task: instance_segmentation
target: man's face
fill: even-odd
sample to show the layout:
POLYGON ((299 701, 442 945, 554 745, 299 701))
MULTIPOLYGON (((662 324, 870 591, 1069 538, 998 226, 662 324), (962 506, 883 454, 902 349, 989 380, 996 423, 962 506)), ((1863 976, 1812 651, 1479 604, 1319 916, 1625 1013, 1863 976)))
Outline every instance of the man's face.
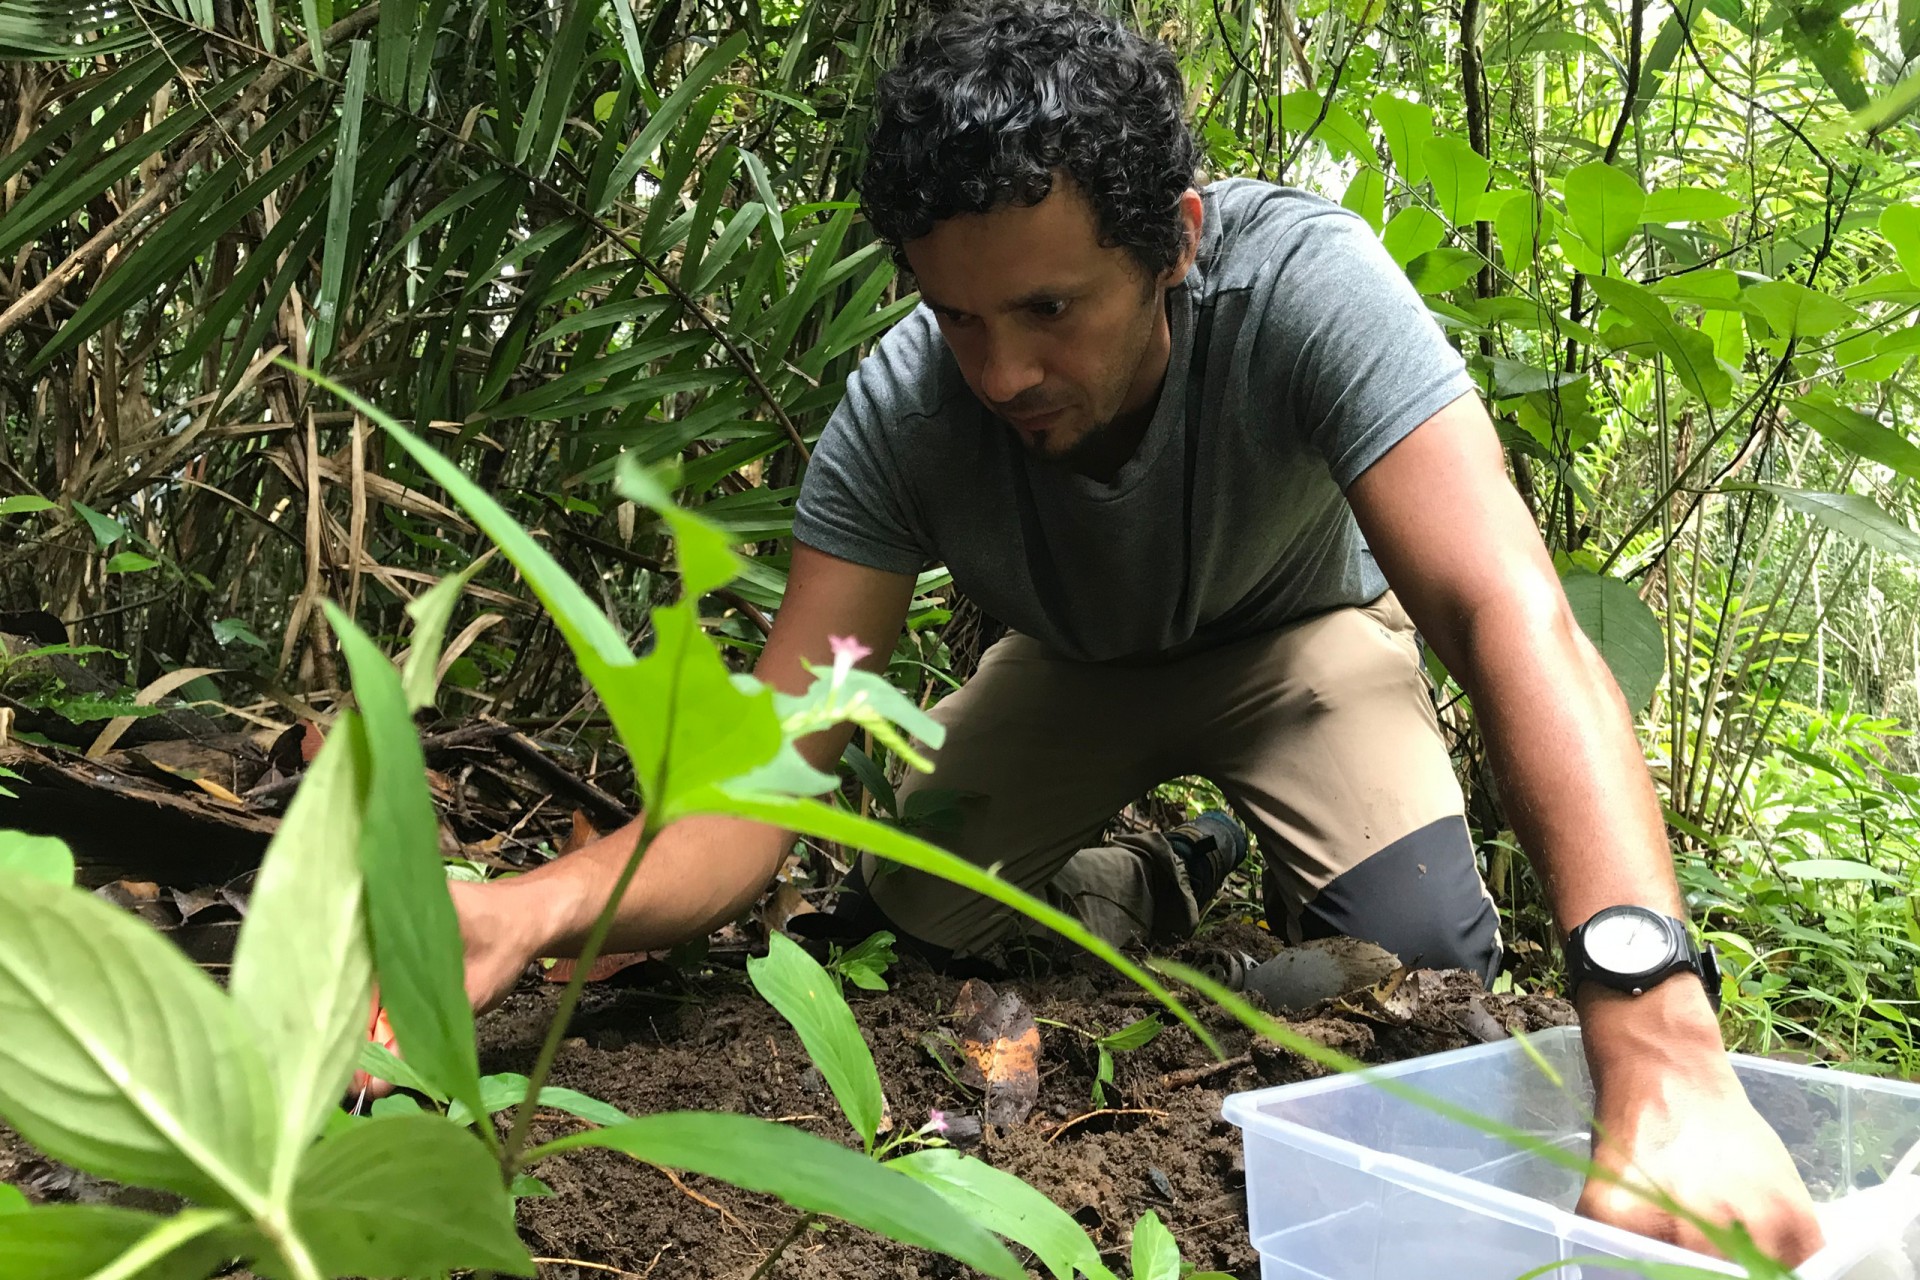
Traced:
MULTIPOLYGON (((1198 234, 1178 264, 1151 278, 1128 251, 1101 246, 1094 211, 1076 187, 1062 176, 1040 204, 951 217, 904 247, 905 255, 972 392, 1012 428, 1032 454, 1068 468, 1109 475, 1133 452, 1157 401, 1170 346, 1163 293, 1185 275, 1198 234)), ((1190 191, 1181 209, 1196 234, 1201 203, 1190 191)))

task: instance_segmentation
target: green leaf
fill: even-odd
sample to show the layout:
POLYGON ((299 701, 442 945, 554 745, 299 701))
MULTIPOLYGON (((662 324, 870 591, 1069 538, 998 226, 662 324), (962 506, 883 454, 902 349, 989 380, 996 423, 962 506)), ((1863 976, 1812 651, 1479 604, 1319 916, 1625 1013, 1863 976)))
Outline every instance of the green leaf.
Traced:
POLYGON ((46 1155, 101 1177, 174 1191, 214 1203, 231 1202, 258 1216, 267 1206, 273 1124, 273 1086, 257 1049, 226 996, 176 948, 135 917, 89 894, 12 872, 0 872, 0 1077, 0 1117, 46 1155))
POLYGON ((799 945, 775 931, 769 938, 770 952, 766 957, 750 959, 746 965, 754 988, 794 1027, 814 1065, 818 1068, 868 1152, 872 1150, 885 1107, 881 1084, 871 1053, 848 1006, 830 975, 799 945))
POLYGON ((489 1269, 519 1276, 535 1276, 535 1266, 515 1230, 512 1201, 487 1150, 465 1129, 438 1116, 421 1114, 368 1119, 322 1141, 304 1162, 291 1206, 293 1221, 328 1276, 409 1277, 460 1269, 489 1269))
MULTIPOLYGON (((358 1053, 358 1068, 376 1079, 387 1081, 399 1088, 413 1090, 443 1104, 449 1101, 448 1096, 431 1081, 415 1072, 409 1064, 383 1045, 367 1040, 360 1045, 358 1053)), ((487 1080, 492 1077, 483 1077, 481 1084, 483 1097, 487 1080)))
POLYGON ((1646 194, 1640 218, 1643 223, 1662 224, 1666 223, 1713 220, 1733 215, 1743 208, 1739 201, 1721 191, 1699 186, 1682 186, 1657 189, 1646 194))
POLYGON ((622 496, 651 510, 668 524, 674 535, 676 560, 681 570, 685 592, 690 597, 700 596, 739 577, 742 559, 730 548, 726 535, 715 524, 675 503, 660 473, 646 469, 631 452, 620 457, 615 486, 622 496))
POLYGON ((650 1164, 700 1173, 751 1191, 770 1194, 803 1211, 834 1216, 894 1240, 946 1254, 979 1271, 1008 1280, 1026 1280, 1026 1273, 998 1241, 930 1188, 859 1153, 797 1129, 755 1117, 722 1113, 676 1112, 646 1116, 622 1125, 569 1136, 540 1146, 529 1155, 535 1159, 591 1145, 621 1151, 650 1164))
POLYGON ((370 771, 358 848, 380 995, 401 1051, 415 1072, 430 1078, 441 1091, 478 1111, 479 1077, 472 1010, 464 986, 464 950, 440 855, 437 822, 425 780, 426 766, 397 672, 371 640, 329 601, 326 612, 348 665, 364 728, 370 771))
POLYGON ((1553 208, 1530 191, 1514 191, 1498 208, 1494 217, 1495 231, 1499 241, 1503 261, 1509 272, 1516 273, 1533 262, 1539 245, 1552 237, 1554 213, 1553 208))
POLYGON ((1710 405, 1722 405, 1732 394, 1732 378, 1717 360, 1712 339, 1700 331, 1677 323, 1665 302, 1645 288, 1628 281, 1602 276, 1591 276, 1587 279, 1597 298, 1638 326, 1673 365, 1675 374, 1687 389, 1710 405))
POLYGON ((663 101, 614 167, 602 204, 630 196, 636 178, 643 166, 666 139, 674 133, 688 109, 710 81, 735 60, 748 43, 748 32, 737 31, 720 44, 710 49, 663 101))
POLYGON ((1157 1016, 1149 1014, 1116 1031, 1100 1038, 1101 1044, 1116 1052, 1130 1052, 1145 1046, 1158 1036, 1163 1029, 1163 1025, 1157 1016))
POLYGON ((1422 254, 1407 265, 1407 274, 1416 291, 1424 295, 1446 293, 1464 286, 1478 274, 1485 260, 1472 250, 1440 248, 1422 254))
POLYGON ((121 538, 125 537, 128 531, 122 523, 76 500, 72 505, 75 512, 80 515, 93 534, 99 547, 104 550, 121 538))
POLYGON ((1179 1280, 1180 1260, 1177 1242, 1154 1212, 1150 1210, 1141 1216, 1134 1228, 1132 1247, 1132 1280, 1179 1280))
POLYGON ((1631 586, 1618 579, 1577 571, 1564 575, 1561 584, 1576 620, 1607 664, 1631 709, 1636 713, 1645 710, 1661 680, 1665 662, 1665 636, 1659 622, 1631 586))
POLYGON ((1641 223, 1646 195, 1632 176, 1609 164, 1596 161, 1576 167, 1566 174, 1563 185, 1568 217, 1575 230, 1588 246, 1604 256, 1612 257, 1624 250, 1641 223))
POLYGON ((1829 881, 1870 882, 1904 886, 1905 881, 1868 863, 1838 858, 1808 858, 1779 863, 1780 875, 1795 879, 1829 881))
POLYGON ((1372 165, 1362 165, 1349 183, 1341 199, 1342 206, 1362 217, 1377 234, 1384 228, 1385 177, 1382 171, 1372 165))
POLYGON ((364 39, 352 41, 332 166, 320 285, 313 307, 313 325, 309 358, 317 366, 324 366, 332 352, 346 300, 346 273, 354 230, 356 173, 362 152, 360 140, 370 62, 370 43, 364 39))
POLYGON ((1404 269, 1416 258, 1438 247, 1446 234, 1446 225, 1439 216, 1422 207, 1411 206, 1396 213, 1382 232, 1382 243, 1396 263, 1404 269))
POLYGON ((1839 403, 1830 392, 1822 389, 1786 404, 1790 412, 1836 446, 1886 466, 1909 478, 1920 479, 1920 449, 1899 433, 1886 427, 1872 417, 1839 403))
POLYGON ((1882 212, 1878 225, 1879 232, 1894 248, 1903 271, 1910 280, 1920 280, 1920 205, 1906 202, 1888 204, 1882 212))
POLYGON ((1776 336, 1783 338, 1818 338, 1860 318, 1856 309, 1846 303, 1791 280, 1777 280, 1750 286, 1742 292, 1740 298, 1743 308, 1765 320, 1776 336))
POLYGON ((872 991, 884 991, 890 989, 883 975, 898 960, 892 948, 896 938, 891 932, 878 931, 851 948, 840 954, 835 964, 835 970, 860 989, 872 991))
POLYGON ((23 1212, 29 1209, 30 1205, 23 1192, 10 1184, 0 1183, 0 1214, 23 1212))
POLYGON ((0 500, 0 517, 57 509, 56 504, 40 496, 28 494, 12 496, 0 500))
POLYGON ((263 650, 268 648, 267 644, 245 624, 243 620, 236 618, 215 620, 211 625, 211 631, 216 643, 224 647, 237 641, 246 645, 263 650))
POLYGON ((459 573, 446 576, 406 605, 406 612, 415 624, 403 665, 402 682, 409 710, 417 711, 433 706, 436 692, 436 672, 452 613, 470 581, 485 561, 477 559, 459 573))
MULTIPOLYGON (((538 1105, 560 1110, 603 1126, 623 1123, 632 1118, 619 1109, 572 1089, 548 1086, 542 1089, 537 1100, 538 1105)), ((517 1073, 497 1073, 481 1078, 481 1099, 488 1115, 519 1105, 524 1098, 530 1082, 528 1077, 517 1073)), ((450 1120, 463 1125, 472 1124, 472 1114, 465 1104, 455 1101, 447 1113, 450 1120)))
POLYGON ((1430 107, 1383 92, 1370 100, 1370 110, 1380 124, 1399 176, 1409 186, 1416 186, 1425 176, 1425 143, 1434 136, 1434 113, 1430 107))
MULTIPOLYGON (((1907 559, 1920 560, 1920 538, 1903 522, 1864 495, 1809 490, 1768 482, 1762 482, 1752 487, 1774 494, 1791 507, 1804 513, 1842 535, 1907 559)), ((1745 485, 1726 485, 1728 489, 1742 489, 1745 485)))
POLYGON ((157 567, 158 562, 147 556, 133 551, 124 551, 114 555, 105 563, 104 570, 108 573, 134 573, 147 571, 157 567))
POLYGON ((1864 48, 1845 21, 1849 0, 1819 0, 1810 4, 1803 1, 1782 6, 1786 19, 1783 30, 1794 48, 1815 65, 1833 93, 1848 110, 1858 111, 1868 104, 1864 48))
POLYGON ((1473 220, 1491 174, 1491 166, 1488 160, 1474 151, 1466 140, 1450 135, 1442 135, 1428 140, 1423 146, 1423 160, 1436 202, 1447 221, 1459 228, 1473 220))
POLYGON ((0 873, 20 874, 59 886, 72 886, 75 874, 75 861, 66 844, 58 838, 7 830, 0 832, 0 873))
POLYGON ((38 1206, 15 1212, 0 1212, 0 1280, 100 1280, 128 1252, 168 1232, 176 1239, 163 1255, 147 1260, 136 1272, 118 1273, 142 1280, 206 1280, 233 1251, 215 1231, 232 1221, 233 1215, 222 1211, 192 1210, 172 1218, 112 1206, 59 1204, 38 1206))
POLYGON ((1113 1280, 1113 1273, 1103 1264, 1098 1247, 1074 1218, 1022 1179, 948 1147, 920 1149, 892 1160, 885 1165, 933 1188, 958 1210, 980 1226, 1031 1251, 1057 1280, 1072 1280, 1077 1272, 1096 1280, 1113 1280))
POLYGON ((338 1105, 365 1035, 371 995, 371 966, 359 855, 370 768, 364 732, 357 718, 347 712, 337 718, 319 754, 308 769, 263 859, 234 955, 229 991, 237 1011, 250 1025, 277 1087, 278 1119, 273 1144, 273 1199, 281 1202, 290 1191, 300 1159, 338 1105))

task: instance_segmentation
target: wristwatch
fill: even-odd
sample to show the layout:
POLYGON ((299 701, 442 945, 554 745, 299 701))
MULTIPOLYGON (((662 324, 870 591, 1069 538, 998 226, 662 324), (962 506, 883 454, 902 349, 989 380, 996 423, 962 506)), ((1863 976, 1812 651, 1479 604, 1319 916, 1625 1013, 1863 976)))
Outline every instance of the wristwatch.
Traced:
POLYGON ((1636 996, 1676 974, 1690 972, 1698 975, 1715 1010, 1720 1004, 1722 978, 1712 946, 1697 946, 1684 922, 1643 907, 1624 905, 1603 909, 1570 933, 1564 949, 1569 973, 1569 996, 1587 979, 1636 996))

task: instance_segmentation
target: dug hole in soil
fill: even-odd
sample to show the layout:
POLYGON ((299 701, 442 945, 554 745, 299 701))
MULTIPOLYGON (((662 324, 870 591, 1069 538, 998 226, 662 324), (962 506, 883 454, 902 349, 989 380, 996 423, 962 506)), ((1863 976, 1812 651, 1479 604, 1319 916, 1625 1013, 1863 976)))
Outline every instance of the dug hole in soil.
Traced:
MULTIPOLYGON (((1249 1241, 1239 1132, 1219 1116, 1225 1093, 1322 1075, 1318 1066, 1249 1035, 1226 1012, 1191 1004, 1227 1056, 1219 1064, 1187 1029, 1173 1022, 1143 1049, 1117 1054, 1104 1112, 1091 1101, 1098 1055, 1087 1035, 1119 1030, 1159 1006, 1097 960, 1082 957, 1023 973, 985 975, 999 994, 1018 993, 1040 1024, 1038 1101, 1023 1123, 985 1129, 965 1150, 1028 1181, 1083 1224, 1121 1275, 1134 1221, 1151 1208, 1174 1233, 1188 1264, 1254 1278, 1260 1265, 1249 1241)), ((721 962, 691 974, 648 962, 588 988, 550 1081, 588 1093, 634 1115, 685 1109, 730 1111, 780 1120, 847 1144, 852 1133, 792 1030, 752 989, 738 965, 721 962)), ((615 1153, 584 1149, 547 1160, 531 1170, 555 1195, 521 1200, 518 1223, 545 1280, 599 1280, 622 1274, 660 1280, 749 1276, 794 1225, 798 1214, 776 1201, 695 1175, 670 1175, 615 1153)), ((1485 995, 1469 974, 1423 971, 1395 976, 1391 998, 1366 991, 1287 1019, 1294 1029, 1365 1062, 1392 1061, 1573 1021, 1566 1003, 1541 996, 1485 995)), ((846 991, 882 1076, 892 1124, 917 1129, 936 1108, 965 1130, 981 1115, 981 1098, 943 1070, 925 1042, 955 1028, 953 1011, 964 980, 905 957, 887 973, 890 991, 846 991)), ((795 1280, 853 1277, 954 1280, 976 1274, 958 1263, 834 1222, 823 1222, 789 1245, 770 1275, 795 1280)), ((482 1072, 528 1072, 557 1004, 559 986, 530 980, 479 1025, 482 1072)), ((17 1183, 35 1200, 105 1200, 154 1207, 151 1197, 105 1186, 40 1159, 0 1129, 0 1181, 17 1183)), ((1231 924, 1212 929, 1177 955, 1202 966, 1235 952, 1263 960, 1277 949, 1264 930, 1231 924)), ((535 1141, 562 1136, 581 1122, 544 1110, 533 1128, 535 1141)))

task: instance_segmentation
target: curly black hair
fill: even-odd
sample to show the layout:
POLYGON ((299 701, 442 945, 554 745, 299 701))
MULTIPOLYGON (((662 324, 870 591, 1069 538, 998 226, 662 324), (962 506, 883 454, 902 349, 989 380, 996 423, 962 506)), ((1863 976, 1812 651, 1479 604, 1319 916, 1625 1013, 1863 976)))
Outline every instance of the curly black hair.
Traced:
POLYGON ((1182 80, 1171 51, 1108 18, 1063 0, 993 0, 963 6, 933 19, 909 39, 897 64, 880 79, 862 187, 865 214, 904 266, 901 247, 956 214, 1038 204, 1063 172, 1092 203, 1104 246, 1125 248, 1151 276, 1178 262, 1184 246, 1178 199, 1193 184, 1199 153, 1185 119, 1182 80))

